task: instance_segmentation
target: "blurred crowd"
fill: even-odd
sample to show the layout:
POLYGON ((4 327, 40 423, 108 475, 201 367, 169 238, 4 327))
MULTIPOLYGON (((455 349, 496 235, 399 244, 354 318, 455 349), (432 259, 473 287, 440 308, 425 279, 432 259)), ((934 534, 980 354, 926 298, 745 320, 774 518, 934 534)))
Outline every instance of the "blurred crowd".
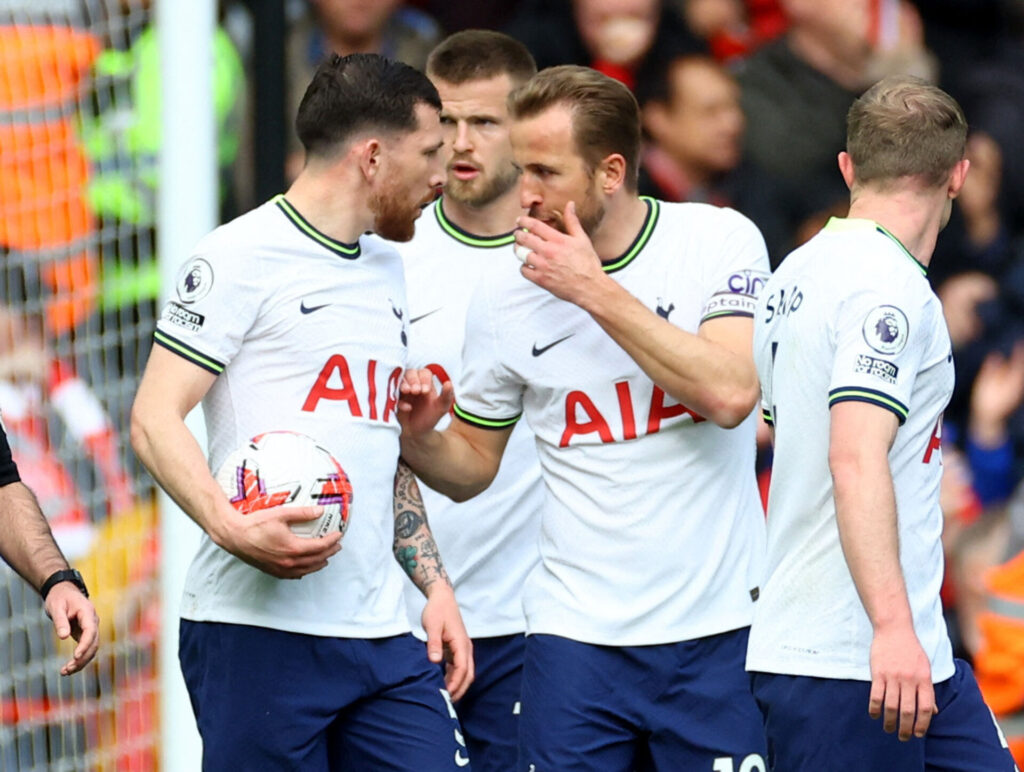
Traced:
MULTIPOLYGON (((377 52, 422 68, 431 49, 449 33, 472 27, 498 28, 525 42, 540 67, 570 63, 591 66, 629 85, 641 105, 645 135, 640 192, 670 201, 697 201, 735 207, 761 227, 774 266, 833 216, 845 216, 848 198, 835 159, 845 143, 845 112, 854 98, 883 75, 910 72, 937 83, 960 101, 971 124, 970 174, 931 263, 929 278, 942 301, 954 349, 957 384, 942 436, 948 570, 944 596, 959 655, 974 660, 990 705, 1009 715, 1024 707, 1024 288, 1024 76, 1024 2, 1020 0, 478 0, 284 0, 286 115, 291 116, 317 63, 328 53, 377 52), (998 601, 1016 602, 1017 619, 998 601)), ((22 467, 41 469, 32 487, 54 501, 51 511, 68 520, 69 540, 87 524, 131 507, 134 469, 119 438, 155 319, 155 198, 159 124, 159 61, 150 4, 145 0, 0 0, 0 255, 0 406, 22 467), (87 474, 69 467, 69 458, 91 461, 87 474)), ((261 156, 251 139, 253 36, 255 2, 222 2, 213 71, 224 218, 253 206, 251 180, 261 156)), ((293 178, 304 161, 291 131, 283 177, 293 178)), ((766 444, 760 464, 767 487, 771 454, 766 444)))

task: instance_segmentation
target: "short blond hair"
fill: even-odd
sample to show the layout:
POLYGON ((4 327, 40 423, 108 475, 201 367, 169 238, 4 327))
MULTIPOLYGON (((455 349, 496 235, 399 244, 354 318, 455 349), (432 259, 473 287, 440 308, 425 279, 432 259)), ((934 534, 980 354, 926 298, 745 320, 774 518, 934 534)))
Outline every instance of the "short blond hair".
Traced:
POLYGON ((853 163, 856 183, 886 183, 902 177, 917 177, 930 187, 943 184, 954 166, 964 158, 968 126, 963 111, 957 102, 945 92, 921 79, 910 76, 892 76, 878 82, 853 103, 847 114, 847 150, 853 163))
POLYGON ((622 155, 626 164, 625 186, 630 191, 637 191, 639 147, 641 139, 639 111, 635 97, 624 84, 588 67, 565 65, 544 69, 509 95, 509 112, 513 119, 531 118, 557 105, 563 105, 571 109, 573 136, 577 151, 591 172, 609 155, 615 153, 622 155))

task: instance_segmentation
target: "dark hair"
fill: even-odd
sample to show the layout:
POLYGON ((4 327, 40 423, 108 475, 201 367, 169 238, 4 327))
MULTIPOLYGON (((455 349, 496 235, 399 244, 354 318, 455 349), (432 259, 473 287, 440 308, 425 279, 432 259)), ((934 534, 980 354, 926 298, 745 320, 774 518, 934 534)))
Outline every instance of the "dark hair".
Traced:
POLYGON ((489 30, 472 29, 458 32, 448 37, 432 50, 427 60, 426 71, 429 76, 457 85, 470 81, 508 75, 514 88, 530 79, 537 71, 535 61, 526 47, 520 41, 501 33, 489 30))
POLYGON ((708 54, 700 52, 693 52, 679 55, 655 67, 655 75, 636 84, 634 91, 639 104, 643 109, 650 103, 657 103, 671 107, 674 97, 674 91, 672 85, 672 81, 677 71, 691 65, 702 65, 720 73, 725 79, 734 80, 732 74, 719 62, 708 54))
POLYGON ((357 132, 368 129, 384 131, 413 131, 417 126, 415 106, 423 103, 440 110, 441 102, 437 90, 424 74, 405 64, 376 55, 359 53, 343 56, 333 55, 319 65, 301 101, 295 123, 297 134, 309 157, 326 157, 357 132))
POLYGON ((956 163, 963 159, 966 145, 967 123, 959 104, 945 92, 921 79, 910 76, 892 76, 876 83, 851 105, 847 117, 847 150, 853 162, 855 178, 858 183, 884 183, 903 177, 919 177, 929 186, 942 184, 956 163))
POLYGON ((564 105, 571 110, 573 135, 577 151, 592 172, 602 160, 612 153, 622 154, 626 163, 625 186, 630 191, 637 191, 639 149, 641 138, 638 106, 632 92, 622 83, 588 67, 565 65, 544 69, 509 96, 509 111, 514 120, 533 117, 557 105, 564 105))

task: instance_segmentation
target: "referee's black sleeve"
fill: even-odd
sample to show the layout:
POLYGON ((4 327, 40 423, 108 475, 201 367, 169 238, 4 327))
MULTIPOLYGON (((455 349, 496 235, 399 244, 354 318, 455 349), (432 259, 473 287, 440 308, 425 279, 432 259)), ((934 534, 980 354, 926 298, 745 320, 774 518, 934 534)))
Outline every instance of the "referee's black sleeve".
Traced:
POLYGON ((16 464, 13 459, 12 454, 7 438, 6 433, 0 423, 0 487, 16 482, 20 482, 20 476, 16 464))

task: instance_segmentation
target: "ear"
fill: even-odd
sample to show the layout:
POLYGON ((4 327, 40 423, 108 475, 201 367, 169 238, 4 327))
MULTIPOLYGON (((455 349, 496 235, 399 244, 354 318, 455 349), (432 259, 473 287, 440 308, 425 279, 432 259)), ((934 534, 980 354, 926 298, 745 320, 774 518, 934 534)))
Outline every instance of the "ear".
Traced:
POLYGON ((383 156, 383 148, 380 140, 373 138, 369 138, 357 144, 354 149, 357 155, 359 167, 366 179, 370 180, 380 173, 383 156))
POLYGON ((947 194, 950 199, 956 198, 959 194, 965 182, 970 165, 970 161, 966 158, 960 160, 953 168, 947 189, 947 194))
POLYGON ((616 152, 607 156, 599 164, 600 185, 601 189, 606 195, 611 195, 624 184, 626 173, 626 162, 624 156, 616 152))
POLYGON ((855 182, 855 172, 853 162, 851 156, 845 151, 841 151, 838 155, 838 163, 841 174, 848 188, 852 190, 855 182))

